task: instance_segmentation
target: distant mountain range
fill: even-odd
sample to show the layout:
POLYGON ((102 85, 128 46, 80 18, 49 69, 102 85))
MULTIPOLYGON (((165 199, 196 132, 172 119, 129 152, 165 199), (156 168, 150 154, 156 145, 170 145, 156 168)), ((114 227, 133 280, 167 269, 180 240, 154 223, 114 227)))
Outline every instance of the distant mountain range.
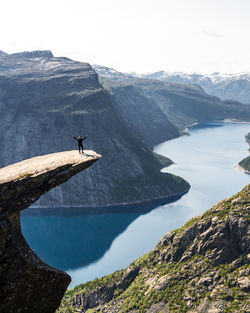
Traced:
POLYGON ((54 57, 50 51, 34 51, 11 54, 0 52, 0 142, 1 146, 0 167, 39 155, 78 148, 71 136, 88 134, 88 139, 84 142, 85 148, 94 150, 103 156, 99 162, 85 172, 74 177, 71 181, 56 188, 41 197, 37 205, 45 207, 85 207, 90 208, 114 205, 142 203, 179 196, 188 191, 190 186, 182 179, 173 175, 160 173, 160 169, 170 163, 169 159, 159 156, 152 152, 153 146, 167 140, 178 137, 188 125, 197 122, 207 122, 215 120, 232 119, 250 121, 250 106, 234 101, 223 101, 217 97, 206 94, 202 88, 196 85, 187 85, 142 78, 103 67, 92 67, 87 63, 74 61, 64 57, 54 57))
POLYGON ((170 73, 162 71, 149 74, 138 75, 144 78, 157 79, 162 80, 167 82, 187 84, 194 84, 198 85, 202 87, 206 93, 219 97, 224 100, 228 99, 232 99, 244 103, 250 104, 250 73, 226 74, 214 73, 210 75, 193 73, 195 74, 179 73, 170 73))
POLYGON ((126 73, 119 72, 112 69, 106 67, 102 67, 94 65, 100 75, 108 76, 113 79, 118 77, 123 78, 126 76, 127 78, 132 76, 134 77, 160 80, 166 82, 172 83, 187 84, 198 85, 203 88, 206 93, 216 96, 224 100, 228 99, 232 99, 240 102, 250 104, 250 73, 222 74, 216 72, 211 74, 191 73, 191 74, 183 72, 172 72, 160 71, 146 74, 126 73))
MULTIPOLYGON (((139 77, 132 73, 122 73, 104 66, 94 65, 93 67, 99 75, 101 84, 107 89, 116 103, 116 107, 119 112, 135 131, 141 128, 142 138, 152 145, 157 143, 153 141, 163 134, 160 130, 155 120, 159 118, 160 114, 165 116, 169 122, 181 131, 188 125, 199 122, 202 123, 214 120, 234 119, 248 121, 250 117, 250 106, 242 104, 234 100, 222 100, 219 98, 208 94, 198 85, 176 83, 153 79, 139 77), (145 121, 146 117, 150 120, 150 124, 145 121), (145 136, 151 129, 151 135, 145 136), (129 111, 134 113, 130 116, 129 111), (157 131, 152 134, 153 129, 157 131), (157 132, 158 128, 159 134, 157 132)), ((166 133, 171 134, 171 130, 166 133)))

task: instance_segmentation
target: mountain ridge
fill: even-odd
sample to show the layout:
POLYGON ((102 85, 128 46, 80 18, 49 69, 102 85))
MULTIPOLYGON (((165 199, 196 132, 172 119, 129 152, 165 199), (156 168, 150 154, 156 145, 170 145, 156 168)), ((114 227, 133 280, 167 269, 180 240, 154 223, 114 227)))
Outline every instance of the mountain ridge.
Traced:
POLYGON ((123 313, 128 312, 135 313, 142 312, 149 313, 200 312, 204 313, 213 312, 219 313, 230 312, 249 312, 248 292, 250 288, 249 271, 250 256, 249 251, 249 222, 250 185, 247 185, 242 191, 231 197, 220 202, 201 216, 196 217, 187 222, 182 228, 169 232, 152 251, 134 262, 126 269, 81 285, 67 291, 57 312, 63 313, 83 311, 89 313, 101 312, 106 313, 123 313))
POLYGON ((152 79, 156 79, 168 82, 188 84, 193 84, 201 86, 207 93, 221 98, 224 100, 231 99, 244 103, 250 104, 250 94, 249 90, 250 82, 250 73, 245 73, 225 74, 221 74, 217 72, 210 74, 195 73, 175 72, 170 72, 161 71, 153 73, 141 74, 137 75, 138 77, 152 79))
POLYGON ((244 103, 250 104, 250 94, 249 90, 250 84, 250 73, 246 72, 243 72, 231 74, 220 74, 219 72, 215 72, 210 74, 191 72, 192 73, 182 72, 168 72, 163 70, 155 72, 139 74, 135 73, 129 73, 116 71, 115 69, 99 65, 93 65, 93 66, 101 76, 105 76, 111 79, 128 79, 134 77, 145 79, 158 80, 170 83, 193 85, 199 86, 201 88, 208 94, 216 96, 224 100, 234 100, 239 102, 244 103))
MULTIPOLYGON (((95 69, 100 76, 100 82, 110 93, 118 111, 123 117, 127 114, 127 121, 134 130, 140 126, 137 122, 140 116, 143 122, 143 117, 147 112, 147 116, 162 116, 182 133, 187 126, 196 123, 204 123, 216 120, 234 119, 241 121, 250 121, 250 106, 238 102, 234 100, 222 100, 215 96, 207 94, 200 86, 196 85, 171 82, 166 82, 155 79, 140 78, 118 72, 113 69, 109 70, 107 67, 97 66, 95 69), (126 113, 131 110, 136 112, 135 120, 126 113)), ((144 136, 144 140, 148 141, 148 136, 144 136)), ((166 140, 171 139, 171 137, 164 139, 166 140)))
POLYGON ((66 207, 104 207, 121 203, 133 203, 165 198, 168 199, 177 194, 181 195, 189 190, 189 186, 187 182, 173 175, 160 173, 162 165, 138 134, 131 131, 128 126, 115 109, 109 93, 101 85, 97 74, 88 63, 79 62, 61 57, 53 57, 50 52, 43 51, 24 53, 0 56, 0 112, 2 121, 0 125, 0 143, 2 147, 0 162, 1 167, 35 156, 76 148, 77 144, 71 137, 88 133, 88 139, 83 143, 86 149, 99 151, 103 156, 102 160, 94 167, 75 177, 69 182, 54 189, 44 195, 35 205, 41 207, 61 208, 66 207), (81 186, 84 181, 88 182, 83 190, 81 186))

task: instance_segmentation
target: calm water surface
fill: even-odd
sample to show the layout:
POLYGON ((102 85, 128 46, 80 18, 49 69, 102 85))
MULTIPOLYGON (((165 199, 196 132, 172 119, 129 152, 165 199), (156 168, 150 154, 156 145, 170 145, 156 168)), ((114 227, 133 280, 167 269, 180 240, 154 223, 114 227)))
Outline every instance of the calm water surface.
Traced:
POLYGON ((190 128, 190 136, 184 136, 161 144, 155 147, 155 151, 171 158, 177 164, 163 170, 183 177, 191 184, 190 192, 176 202, 156 207, 149 213, 134 212, 122 213, 108 213, 95 215, 71 216, 22 216, 22 231, 29 244, 44 261, 56 267, 67 271, 72 277, 71 287, 83 282, 108 274, 116 270, 126 267, 133 261, 152 249, 157 243, 168 231, 181 226, 192 217, 199 215, 221 200, 239 191, 250 181, 249 176, 237 169, 237 164, 240 160, 248 155, 248 146, 243 136, 250 131, 250 124, 214 123, 202 127, 198 126, 190 128))

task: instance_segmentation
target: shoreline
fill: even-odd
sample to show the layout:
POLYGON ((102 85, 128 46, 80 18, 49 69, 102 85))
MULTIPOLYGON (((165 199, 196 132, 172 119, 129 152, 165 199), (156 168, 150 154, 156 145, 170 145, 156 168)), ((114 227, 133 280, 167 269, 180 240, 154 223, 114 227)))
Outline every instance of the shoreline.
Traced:
POLYGON ((214 121, 216 122, 231 123, 238 124, 250 124, 250 121, 246 121, 234 119, 226 119, 222 120, 214 121))
MULTIPOLYGON (((238 163, 238 168, 242 171, 247 174, 250 174, 250 171, 244 168, 241 164, 243 162, 250 157, 247 157, 245 158, 238 163)), ((248 145, 250 145, 250 141, 249 141, 248 137, 250 133, 249 133, 245 135, 245 140, 248 145)), ((250 148, 247 150, 250 151, 250 148)))
POLYGON ((237 166, 239 170, 244 172, 245 173, 250 175, 250 171, 247 170, 243 168, 243 167, 238 164, 238 166, 237 166))
POLYGON ((182 136, 190 136, 189 129, 195 126, 205 124, 221 123, 230 124, 228 123, 237 124, 250 124, 250 121, 246 121, 235 119, 225 119, 223 120, 218 120, 208 121, 203 123, 199 122, 197 122, 190 124, 186 125, 184 129, 181 131, 183 132, 178 138, 182 136))
POLYGON ((27 216, 72 216, 91 215, 95 215, 111 213, 117 213, 115 214, 124 213, 128 213, 132 212, 137 213, 145 213, 149 212, 153 209, 158 205, 163 205, 174 202, 178 200, 183 196, 189 192, 190 188, 188 188, 185 192, 172 194, 172 195, 164 197, 151 199, 145 199, 144 201, 132 202, 127 202, 98 207, 69 206, 57 207, 40 206, 30 207, 27 209, 23 210, 21 215, 22 217, 27 216))
MULTIPOLYGON (((157 205, 162 205, 177 201, 190 190, 190 187, 187 191, 180 193, 176 193, 169 196, 159 198, 147 199, 130 202, 124 202, 112 204, 108 204, 104 206, 96 207, 98 206, 90 206, 86 207, 82 206, 64 206, 60 207, 38 206, 32 206, 22 212, 22 216, 66 216, 89 215, 115 213, 115 214, 131 212, 140 212, 145 213, 150 211, 157 205), (39 211, 41 210, 45 212, 39 211)), ((216 120, 206 123, 223 123, 246 124, 250 124, 250 122, 233 119, 227 119, 223 120, 216 120)), ((165 168, 176 165, 176 163, 171 160, 174 163, 164 166, 160 169, 160 173, 165 168)), ((247 174, 250 174, 250 172, 238 165, 239 170, 240 170, 247 174)), ((198 125, 203 123, 196 122, 185 126, 190 127, 198 125)), ((185 133, 176 138, 183 136, 190 135, 189 133, 185 133)), ((165 142, 170 140, 166 140, 165 142)))

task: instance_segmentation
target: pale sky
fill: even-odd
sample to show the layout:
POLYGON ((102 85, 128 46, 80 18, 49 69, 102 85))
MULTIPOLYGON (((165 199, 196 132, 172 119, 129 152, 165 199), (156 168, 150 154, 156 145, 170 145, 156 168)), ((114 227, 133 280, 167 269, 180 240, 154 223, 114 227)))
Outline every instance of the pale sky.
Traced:
POLYGON ((131 71, 142 73, 160 70, 198 72, 209 73, 217 71, 223 73, 250 72, 250 0, 0 0, 0 8, 1 50, 9 53, 42 49, 51 50, 55 56, 65 56, 80 61, 112 67, 121 71, 131 71))

